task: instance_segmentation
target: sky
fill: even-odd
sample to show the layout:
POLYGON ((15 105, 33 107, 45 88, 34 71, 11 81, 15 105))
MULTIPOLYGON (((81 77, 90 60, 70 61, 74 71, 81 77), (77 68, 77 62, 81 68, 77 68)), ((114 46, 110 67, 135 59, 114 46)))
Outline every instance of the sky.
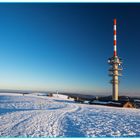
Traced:
POLYGON ((29 89, 34 90, 49 90, 56 91, 54 90, 73 92, 107 94, 111 94, 112 90, 112 86, 108 82, 112 79, 108 75, 109 66, 107 62, 108 58, 113 55, 113 19, 117 18, 117 48, 119 57, 121 57, 123 61, 123 75, 120 79, 120 84, 119 86, 121 94, 136 94, 140 95, 139 90, 140 92, 140 60, 139 56, 140 48, 140 2, 139 4, 125 3, 127 4, 119 3, 110 4, 112 3, 0 3, 0 89, 21 89, 25 90, 29 89))

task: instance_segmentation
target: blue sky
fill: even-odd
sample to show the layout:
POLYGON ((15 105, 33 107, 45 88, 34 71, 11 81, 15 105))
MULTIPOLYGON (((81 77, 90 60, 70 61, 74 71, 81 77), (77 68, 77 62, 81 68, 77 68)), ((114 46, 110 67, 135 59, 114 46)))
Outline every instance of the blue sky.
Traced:
POLYGON ((81 4, 73 3, 75 4, 69 3, 65 4, 61 3, 8 3, 10 4, 0 3, 0 89, 19 89, 52 90, 56 90, 72 92, 76 92, 107 93, 111 94, 111 86, 109 83, 110 78, 108 75, 108 68, 107 59, 113 55, 113 19, 117 17, 117 47, 119 56, 123 59, 124 63, 123 77, 121 77, 120 90, 121 93, 130 93, 132 94, 139 93, 140 88, 139 84, 140 84, 139 74, 140 70, 140 57, 139 59, 140 45, 139 37, 140 29, 140 4, 121 4, 85 3, 81 4))

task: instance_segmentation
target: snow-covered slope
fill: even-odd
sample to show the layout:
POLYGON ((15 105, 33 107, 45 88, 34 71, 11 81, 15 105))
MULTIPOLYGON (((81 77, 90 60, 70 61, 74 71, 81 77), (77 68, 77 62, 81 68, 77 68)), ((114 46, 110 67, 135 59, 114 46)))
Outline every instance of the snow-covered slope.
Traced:
POLYGON ((53 97, 56 97, 62 99, 68 99, 68 96, 67 95, 57 94, 53 94, 53 97))
POLYGON ((65 98, 55 97, 47 97, 41 96, 31 95, 9 94, 4 94, 0 93, 0 136, 23 136, 38 137, 36 136, 43 137, 53 136, 66 137, 101 137, 108 136, 106 137, 113 136, 140 136, 140 110, 136 109, 131 109, 117 108, 93 105, 80 104, 74 103, 74 101, 65 98))

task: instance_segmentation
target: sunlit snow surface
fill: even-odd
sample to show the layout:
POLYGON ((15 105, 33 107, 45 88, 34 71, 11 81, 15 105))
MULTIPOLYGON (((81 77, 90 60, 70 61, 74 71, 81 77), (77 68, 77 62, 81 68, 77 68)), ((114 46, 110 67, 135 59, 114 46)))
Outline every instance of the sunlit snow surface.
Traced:
POLYGON ((25 95, 5 93, 0 93, 0 137, 6 136, 17 137, 21 136, 24 137, 82 137, 140 137, 140 110, 136 109, 127 109, 121 108, 109 107, 94 105, 90 105, 74 103, 74 101, 66 99, 66 97, 62 95, 58 97, 57 96, 53 97, 48 97, 33 95, 25 95))

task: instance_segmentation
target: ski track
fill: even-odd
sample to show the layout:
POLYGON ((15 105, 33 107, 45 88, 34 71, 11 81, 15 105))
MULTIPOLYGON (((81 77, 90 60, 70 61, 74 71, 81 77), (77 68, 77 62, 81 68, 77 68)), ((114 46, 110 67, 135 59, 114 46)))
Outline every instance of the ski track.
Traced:
POLYGON ((68 103, 57 99, 53 100, 48 98, 34 97, 16 96, 9 98, 9 96, 2 97, 0 101, 0 107, 3 111, 4 105, 8 111, 12 110, 11 113, 6 112, 2 112, 0 116, 0 136, 12 136, 17 137, 15 136, 35 137, 46 136, 50 137, 61 136, 61 121, 64 117, 66 113, 72 111, 76 109, 76 106, 72 104, 68 105, 68 103))
POLYGON ((75 137, 118 137, 122 136, 127 137, 133 137, 140 136, 140 110, 136 109, 130 109, 107 107, 103 106, 93 105, 77 104, 70 100, 53 97, 52 98, 48 97, 44 97, 33 95, 28 95, 24 96, 17 94, 0 94, 0 136, 5 136, 20 137, 18 136, 27 137, 75 137))

